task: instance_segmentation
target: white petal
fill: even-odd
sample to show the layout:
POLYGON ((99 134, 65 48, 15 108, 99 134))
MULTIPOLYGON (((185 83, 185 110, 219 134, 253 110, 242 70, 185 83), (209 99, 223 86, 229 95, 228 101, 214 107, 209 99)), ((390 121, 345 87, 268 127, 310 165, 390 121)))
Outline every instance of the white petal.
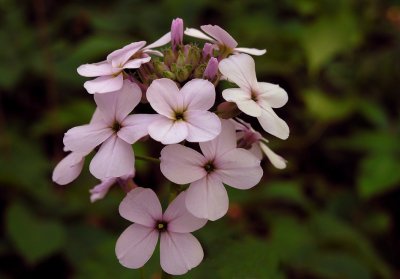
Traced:
POLYGON ((289 135, 289 128, 285 121, 284 121, 280 118, 276 114, 271 108, 265 108, 262 110, 262 114, 261 116, 257 118, 260 124, 266 132, 267 132, 281 139, 287 139, 289 135))
POLYGON ((156 50, 144 49, 143 52, 144 53, 151 55, 155 55, 161 57, 163 57, 163 53, 159 51, 156 50))
POLYGON ((255 70, 255 66, 254 59, 250 56, 246 54, 235 54, 237 55, 232 55, 227 58, 222 60, 219 64, 219 69, 222 74, 231 81, 237 84, 240 88, 244 89, 250 93, 253 88, 257 88, 257 80, 255 70))
POLYGON ((184 32, 185 35, 197 38, 202 39, 216 43, 215 42, 217 41, 212 38, 208 36, 199 30, 198 29, 190 28, 186 28, 184 32))
POLYGON ((157 196, 152 189, 146 188, 137 187, 129 192, 125 197, 120 204, 119 208, 119 212, 122 217, 130 221, 152 228, 156 227, 156 222, 162 220, 162 210, 161 205, 157 196))
POLYGON ((278 169, 282 169, 286 168, 286 165, 287 161, 282 157, 277 154, 270 149, 267 145, 262 142, 259 143, 260 147, 267 157, 274 167, 278 169))
POLYGON ((160 254, 161 266, 164 271, 170 274, 175 275, 180 275, 185 274, 189 270, 199 265, 203 258, 204 254, 201 246, 198 240, 194 236, 189 233, 181 233, 165 232, 161 233, 160 244, 160 254))
POLYGON ((184 118, 186 123, 187 123, 188 135, 186 138, 189 142, 202 142, 209 141, 213 139, 220 134, 221 130, 221 121, 217 115, 208 111, 195 110, 193 111, 189 111, 184 114, 184 118))
POLYGON ((266 53, 266 49, 260 50, 261 49, 251 48, 235 48, 234 51, 240 53, 246 53, 251 55, 260 56, 266 53))
POLYGON ((169 43, 171 40, 171 34, 172 33, 168 32, 159 39, 154 42, 143 48, 143 50, 147 50, 160 47, 165 45, 169 43))
POLYGON ((116 50, 108 55, 107 57, 107 61, 112 64, 113 67, 118 68, 122 68, 125 63, 138 51, 144 46, 145 46, 146 42, 145 41, 141 41, 139 42, 135 42, 127 45, 120 49, 116 50))
POLYGON ((151 57, 149 56, 141 58, 136 58, 126 62, 123 66, 124 69, 135 69, 140 68, 141 65, 147 63, 151 60, 151 57))
POLYGON ((123 140, 119 138, 115 135, 114 135, 103 143, 99 150, 92 160, 89 167, 90 171, 96 178, 100 179, 104 179, 114 177, 119 177, 130 174, 134 168, 134 154, 131 145, 127 143, 123 140))
POLYGON ((217 25, 202 25, 201 28, 204 32, 211 36, 215 39, 221 44, 226 46, 231 49, 235 48, 238 44, 229 33, 217 25))
POLYGON ((115 76, 112 75, 108 76, 101 76, 95 79, 84 82, 84 86, 88 93, 92 94, 97 93, 107 93, 116 91, 121 89, 123 85, 123 76, 121 72, 120 74, 119 74, 115 76))
POLYGON ((77 68, 77 71, 79 75, 87 77, 96 77, 101 76, 110 75, 114 74, 114 71, 111 65, 106 61, 101 61, 103 62, 82 65, 77 68))
POLYGON ((84 158, 88 154, 76 152, 72 152, 59 162, 55 168, 52 175, 52 180, 56 183, 60 185, 65 185, 70 183, 78 177, 82 170, 84 162, 84 158))
POLYGON ((158 118, 158 115, 154 114, 134 114, 126 117, 121 124, 122 128, 118 131, 117 135, 128 143, 132 144, 148 134, 148 127, 154 120, 158 118))
POLYGON ((188 135, 188 130, 186 122, 181 120, 175 121, 163 116, 160 116, 155 119, 157 120, 152 121, 148 128, 148 130, 150 137, 164 144, 171 144, 178 143, 184 140, 188 135))
POLYGON ((266 106, 274 108, 279 108, 283 106, 287 103, 288 99, 288 96, 285 90, 283 89, 278 85, 273 84, 264 82, 260 82, 258 83, 260 94, 260 101, 261 101, 260 105, 264 107, 266 106))
POLYGON ((208 219, 214 221, 224 216, 228 210, 229 204, 228 196, 225 188, 220 178, 215 174, 211 174, 190 184, 186 194, 186 198, 185 202, 187 208, 190 213, 199 218, 208 219))
POLYGON ((184 106, 189 110, 207 110, 211 108, 214 104, 215 100, 215 88, 213 84, 207 80, 201 79, 193 79, 185 84, 180 91, 184 99, 184 106))
POLYGON ((166 178, 171 181, 178 184, 186 184, 194 181, 199 179, 203 177, 207 174, 203 167, 206 162, 206 160, 201 154, 194 150, 190 148, 177 144, 169 145, 163 148, 161 152, 160 161, 161 159, 160 167, 161 171, 166 178))
POLYGON ((128 268, 136 269, 141 267, 149 260, 155 249, 157 242, 159 234, 157 230, 150 228, 137 224, 132 224, 124 231, 118 239, 116 245, 115 249, 116 255, 120 263, 124 266, 128 268))

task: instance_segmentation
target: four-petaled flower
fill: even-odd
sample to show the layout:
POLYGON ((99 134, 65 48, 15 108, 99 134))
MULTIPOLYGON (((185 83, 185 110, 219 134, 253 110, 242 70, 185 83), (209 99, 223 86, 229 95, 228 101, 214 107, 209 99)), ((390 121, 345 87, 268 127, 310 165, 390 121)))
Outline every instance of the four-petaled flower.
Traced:
POLYGON ((163 174, 170 180, 178 184, 184 184, 191 183, 187 191, 186 200, 186 205, 188 209, 194 216, 211 220, 217 220, 226 214, 229 204, 227 193, 223 183, 238 189, 248 189, 256 185, 260 180, 263 174, 263 170, 260 166, 260 160, 247 150, 240 148, 236 148, 236 136, 233 124, 226 120, 223 120, 221 133, 218 137, 211 141, 200 143, 201 150, 204 155, 190 148, 177 144, 164 147, 161 153, 161 162, 160 167, 163 174))
POLYGON ((199 242, 191 233, 201 228, 206 224, 207 220, 196 218, 187 211, 185 204, 186 191, 179 194, 169 205, 164 214, 157 196, 152 190, 138 187, 128 193, 119 206, 120 215, 124 218, 135 223, 127 228, 121 235, 118 240, 115 249, 117 257, 122 265, 129 268, 140 268, 149 260, 155 249, 159 237, 160 235, 160 261, 162 269, 166 272, 173 275, 181 275, 200 264, 204 256, 202 248, 199 242))
POLYGON ((289 128, 285 121, 278 117, 272 108, 279 108, 286 104, 288 97, 287 92, 277 85, 264 82, 258 82, 256 77, 254 60, 251 56, 244 54, 238 54, 222 60, 219 64, 219 71, 229 80, 237 84, 240 88, 232 88, 226 89, 222 92, 223 98, 227 101, 236 103, 239 109, 246 114, 257 118, 264 130, 269 133, 281 139, 287 139, 289 135, 289 128))

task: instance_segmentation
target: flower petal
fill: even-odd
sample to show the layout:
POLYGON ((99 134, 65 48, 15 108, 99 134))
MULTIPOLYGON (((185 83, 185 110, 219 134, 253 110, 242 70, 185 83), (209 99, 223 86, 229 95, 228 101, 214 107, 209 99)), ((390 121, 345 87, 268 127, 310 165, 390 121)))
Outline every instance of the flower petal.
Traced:
POLYGON ((289 135, 289 128, 285 121, 280 118, 279 117, 272 109, 273 108, 263 108, 261 117, 257 117, 257 118, 260 124, 266 132, 267 132, 281 139, 287 139, 289 135))
POLYGON ((184 274, 191 269, 199 265, 202 260, 204 256, 204 253, 200 243, 192 234, 188 233, 181 234, 183 233, 163 232, 165 233, 161 233, 160 244, 160 260, 162 269, 166 272, 173 275, 180 275, 184 274))
POLYGON ((139 68, 142 64, 148 63, 151 59, 150 55, 145 57, 132 59, 133 60, 128 61, 123 65, 123 69, 135 69, 139 68))
POLYGON ((128 143, 132 144, 148 134, 148 126, 159 116, 155 114, 134 114, 128 116, 123 120, 121 124, 122 128, 118 131, 117 135, 128 143))
POLYGON ((132 224, 124 231, 118 239, 116 245, 115 249, 116 255, 120 263, 124 266, 128 268, 136 269, 141 267, 149 260, 155 249, 158 239, 159 234, 158 231, 151 228, 145 227, 138 224, 132 224))
POLYGON ((175 121, 163 116, 159 116, 152 122, 148 128, 149 135, 154 139, 164 144, 171 144, 178 143, 185 139, 188 135, 188 130, 186 122, 182 121, 183 120, 175 121))
POLYGON ((187 111, 184 115, 185 122, 187 123, 188 135, 186 138, 189 142, 202 142, 209 141, 213 139, 220 134, 221 130, 221 121, 217 115, 208 111, 196 110, 191 111, 187 111))
POLYGON ((211 36, 215 39, 221 44, 226 46, 230 48, 230 49, 234 49, 238 44, 229 33, 217 25, 205 25, 201 26, 201 28, 204 32, 211 36))
POLYGON ((257 88, 257 80, 255 70, 255 66, 254 59, 250 56, 246 54, 235 54, 237 55, 232 55, 227 58, 220 61, 219 65, 219 69, 222 74, 229 80, 234 82, 241 88, 251 93, 252 88, 257 88))
POLYGON ((63 142, 67 150, 79 152, 87 153, 91 152, 94 148, 103 142, 110 137, 113 133, 112 129, 108 127, 106 123, 102 122, 96 122, 96 123, 84 125, 72 128, 65 133, 63 140, 63 142))
POLYGON ((259 82, 258 84, 260 92, 260 96, 261 106, 265 107, 266 106, 274 108, 279 108, 283 106, 287 103, 288 99, 288 96, 285 90, 280 87, 279 85, 263 82, 259 82))
POLYGON ((263 157, 263 153, 260 147, 260 144, 254 143, 249 150, 252 154, 260 160, 262 160, 263 157))
POLYGON ((76 152, 72 152, 64 158, 58 163, 53 172, 52 176, 52 180, 56 183, 60 185, 65 185, 70 183, 78 177, 82 170, 84 162, 84 158, 88 154, 76 152))
POLYGON ((190 110, 207 110, 211 108, 214 104, 215 100, 215 96, 216 94, 214 85, 210 81, 202 79, 193 79, 185 84, 180 91, 183 97, 184 107, 190 110))
POLYGON ((251 55, 260 56, 266 53, 266 49, 262 49, 262 50, 254 48, 236 48, 235 47, 234 52, 241 53, 246 53, 251 55))
POLYGON ((274 152, 265 144, 262 142, 259 143, 261 149, 265 154, 274 167, 278 169, 282 169, 286 168, 286 164, 287 162, 285 159, 274 152))
POLYGON ((163 216, 164 221, 168 222, 168 231, 170 232, 183 233, 187 233, 195 231, 203 227, 207 223, 207 219, 202 219, 194 217, 187 209, 185 204, 186 192, 182 192, 170 203, 168 207, 163 216))
POLYGON ((148 188, 137 187, 129 192, 122 201, 119 206, 119 212, 122 217, 130 221, 152 228, 155 228, 156 222, 162 220, 162 210, 161 205, 157 196, 154 191, 148 188))
POLYGON ((115 76, 111 75, 105 76, 101 76, 95 79, 84 82, 84 86, 88 93, 92 94, 97 93, 106 93, 116 91, 121 89, 123 85, 123 76, 121 72, 120 74, 119 74, 115 76))
POLYGON ((235 129, 233 125, 230 121, 226 120, 221 120, 221 131, 219 135, 214 139, 210 141, 206 142, 200 142, 200 147, 202 152, 207 159, 211 160, 215 158, 216 156, 224 154, 226 152, 236 148, 236 136, 235 129))
POLYGON ((213 42, 217 42, 214 39, 208 36, 199 30, 194 28, 186 28, 184 32, 184 34, 188 36, 197 38, 202 39, 213 42))
POLYGON ((169 79, 164 78, 162 79, 154 80, 151 84, 147 90, 146 97, 153 109, 160 114, 168 117, 172 119, 175 117, 174 111, 183 111, 183 99, 175 82, 169 79))
POLYGON ((134 169, 134 163, 135 159, 133 151, 131 145, 127 143, 123 140, 119 139, 117 135, 113 135, 113 136, 103 143, 99 150, 92 160, 89 167, 90 171, 96 178, 100 179, 104 179, 114 177, 120 177, 131 173, 134 169))
POLYGON ((127 45, 120 49, 114 51, 107 56, 107 61, 113 65, 111 66, 118 68, 122 68, 125 63, 138 51, 143 47, 144 47, 146 43, 145 41, 141 41, 139 42, 135 42, 127 45))
POLYGON ((215 174, 210 174, 205 177, 190 184, 189 188, 188 188, 185 201, 188 211, 196 217, 210 220, 214 221, 224 216, 228 210, 229 204, 228 196, 225 188, 217 174, 213 173, 215 174))
POLYGON ((110 75, 114 74, 115 72, 110 64, 106 61, 102 61, 102 62, 87 64, 82 65, 77 68, 77 71, 79 75, 87 77, 94 77, 110 75))
POLYGON ((260 165, 260 160, 247 150, 239 148, 238 149, 234 149, 224 154, 216 159, 215 164, 217 169, 216 171, 222 179, 223 183, 235 188, 242 189, 248 189, 258 184, 262 177, 263 171, 260 165))
POLYGON ((110 188, 114 185, 117 180, 117 178, 108 178, 110 179, 102 180, 101 183, 96 185, 96 186, 89 190, 90 194, 90 200, 92 203, 96 201, 104 198, 108 192, 110 188))
POLYGON ((142 49, 147 50, 149 50, 155 48, 157 48, 163 46, 167 44, 171 41, 171 34, 172 33, 168 32, 160 38, 151 44, 150 44, 142 49))
POLYGON ((251 99, 251 92, 244 90, 240 88, 228 88, 230 89, 225 89, 222 93, 223 97, 226 101, 233 102, 235 102, 238 107, 240 110, 248 115, 255 117, 261 116, 261 107, 256 102, 251 99))
POLYGON ((120 90, 106 94, 95 94, 94 97, 96 103, 103 116, 104 120, 112 127, 112 126, 116 120, 120 124, 124 119, 137 105, 141 101, 142 93, 138 85, 128 80, 123 80, 123 86, 120 90))
POLYGON ((186 184, 197 180, 203 177, 207 174, 203 166, 206 162, 206 160, 201 154, 194 150, 190 148, 177 144, 169 145, 163 148, 161 152, 160 161, 161 159, 160 167, 161 171, 166 178, 171 181, 178 184, 186 184))

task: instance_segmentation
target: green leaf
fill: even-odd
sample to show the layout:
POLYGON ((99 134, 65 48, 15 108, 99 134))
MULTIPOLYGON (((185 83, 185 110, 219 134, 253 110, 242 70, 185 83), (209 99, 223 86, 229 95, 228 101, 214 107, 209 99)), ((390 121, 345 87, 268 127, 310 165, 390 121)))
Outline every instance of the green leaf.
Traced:
POLYGON ((6 218, 6 226, 8 235, 18 251, 29 263, 34 264, 56 252, 64 245, 65 239, 63 228, 58 222, 40 219, 32 214, 29 209, 28 209, 19 203, 14 203, 8 208, 6 218))

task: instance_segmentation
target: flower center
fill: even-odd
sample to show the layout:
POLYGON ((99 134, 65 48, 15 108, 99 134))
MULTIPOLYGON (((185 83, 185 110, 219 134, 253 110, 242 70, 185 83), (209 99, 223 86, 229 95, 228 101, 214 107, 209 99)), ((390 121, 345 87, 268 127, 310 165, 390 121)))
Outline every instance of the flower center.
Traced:
POLYGON ((163 232, 167 230, 167 223, 163 221, 158 221, 156 225, 156 229, 160 232, 163 232))
POLYGON ((175 119, 176 121, 183 120, 184 120, 184 112, 175 112, 175 119))
POLYGON ((213 162, 208 162, 205 166, 204 164, 204 168, 208 174, 209 173, 210 173, 214 171, 215 169, 215 165, 214 167, 213 162))
POLYGON ((112 126, 112 130, 115 132, 118 132, 122 127, 120 123, 118 122, 114 122, 112 126))
POLYGON ((252 89, 251 94, 251 100, 255 101, 256 103, 258 100, 258 94, 254 91, 252 89))

